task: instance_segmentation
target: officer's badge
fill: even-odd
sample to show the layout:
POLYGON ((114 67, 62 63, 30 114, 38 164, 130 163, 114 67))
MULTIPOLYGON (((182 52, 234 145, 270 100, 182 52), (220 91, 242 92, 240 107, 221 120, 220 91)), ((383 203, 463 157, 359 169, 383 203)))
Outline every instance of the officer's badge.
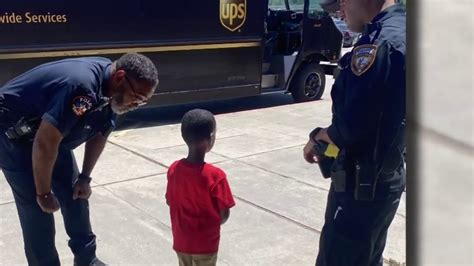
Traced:
POLYGON ((359 76, 366 72, 372 65, 374 63, 376 55, 377 50, 377 46, 376 45, 372 45, 366 44, 367 45, 362 45, 354 48, 353 51, 351 66, 352 71, 355 75, 359 76))
POLYGON ((72 102, 72 109, 74 113, 78 116, 82 116, 83 115, 89 110, 92 108, 92 100, 90 97, 86 96, 78 96, 74 98, 72 102))

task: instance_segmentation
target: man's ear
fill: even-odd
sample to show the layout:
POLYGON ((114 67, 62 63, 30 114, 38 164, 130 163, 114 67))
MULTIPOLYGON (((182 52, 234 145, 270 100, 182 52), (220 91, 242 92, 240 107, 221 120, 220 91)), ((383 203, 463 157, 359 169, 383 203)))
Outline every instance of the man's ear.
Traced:
POLYGON ((123 70, 116 70, 116 71, 113 75, 113 79, 117 82, 121 82, 125 77, 126 72, 123 70))
POLYGON ((112 74, 111 79, 111 92, 112 94, 116 92, 120 84, 124 81, 125 77, 125 71, 123 70, 118 70, 112 74))

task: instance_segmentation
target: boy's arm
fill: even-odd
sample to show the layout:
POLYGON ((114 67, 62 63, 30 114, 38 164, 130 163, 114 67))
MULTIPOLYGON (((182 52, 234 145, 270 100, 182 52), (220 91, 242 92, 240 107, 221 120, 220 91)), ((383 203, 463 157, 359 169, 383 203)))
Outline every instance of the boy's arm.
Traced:
POLYGON ((230 209, 227 209, 220 211, 221 221, 221 225, 225 223, 228 219, 230 215, 230 209))
POLYGON ((216 183, 214 187, 211 188, 211 194, 216 201, 219 212, 221 219, 221 225, 225 223, 229 218, 230 214, 230 210, 235 204, 230 187, 228 183, 224 172, 219 173, 224 177, 216 183))
POLYGON ((169 206, 170 206, 170 202, 169 198, 170 192, 170 177, 172 172, 174 171, 175 165, 176 162, 170 166, 170 167, 167 172, 167 183, 165 195, 166 204, 169 206))

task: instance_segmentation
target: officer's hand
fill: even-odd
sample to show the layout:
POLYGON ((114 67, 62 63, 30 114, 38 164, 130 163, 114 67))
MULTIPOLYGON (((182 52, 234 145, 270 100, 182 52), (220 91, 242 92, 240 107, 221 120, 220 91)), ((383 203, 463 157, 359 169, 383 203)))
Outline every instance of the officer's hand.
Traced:
POLYGON ((73 199, 73 200, 80 199, 88 199, 92 193, 90 185, 88 180, 80 179, 78 179, 74 186, 73 199))
POLYGON ((37 196, 37 202, 43 212, 50 213, 56 212, 60 207, 59 202, 55 195, 50 192, 51 193, 44 194, 46 195, 37 196))
POLYGON ((305 146, 303 150, 304 159, 309 163, 317 163, 317 158, 315 155, 314 144, 310 139, 307 144, 305 146))

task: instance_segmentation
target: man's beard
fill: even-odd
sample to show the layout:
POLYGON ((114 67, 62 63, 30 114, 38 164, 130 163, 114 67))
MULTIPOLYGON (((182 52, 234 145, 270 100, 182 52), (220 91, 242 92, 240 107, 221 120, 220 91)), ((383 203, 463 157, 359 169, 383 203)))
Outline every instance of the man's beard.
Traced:
POLYGON ((126 113, 135 109, 137 108, 135 107, 131 107, 123 105, 123 94, 120 94, 118 93, 112 97, 110 104, 111 108, 113 112, 119 115, 126 113))

